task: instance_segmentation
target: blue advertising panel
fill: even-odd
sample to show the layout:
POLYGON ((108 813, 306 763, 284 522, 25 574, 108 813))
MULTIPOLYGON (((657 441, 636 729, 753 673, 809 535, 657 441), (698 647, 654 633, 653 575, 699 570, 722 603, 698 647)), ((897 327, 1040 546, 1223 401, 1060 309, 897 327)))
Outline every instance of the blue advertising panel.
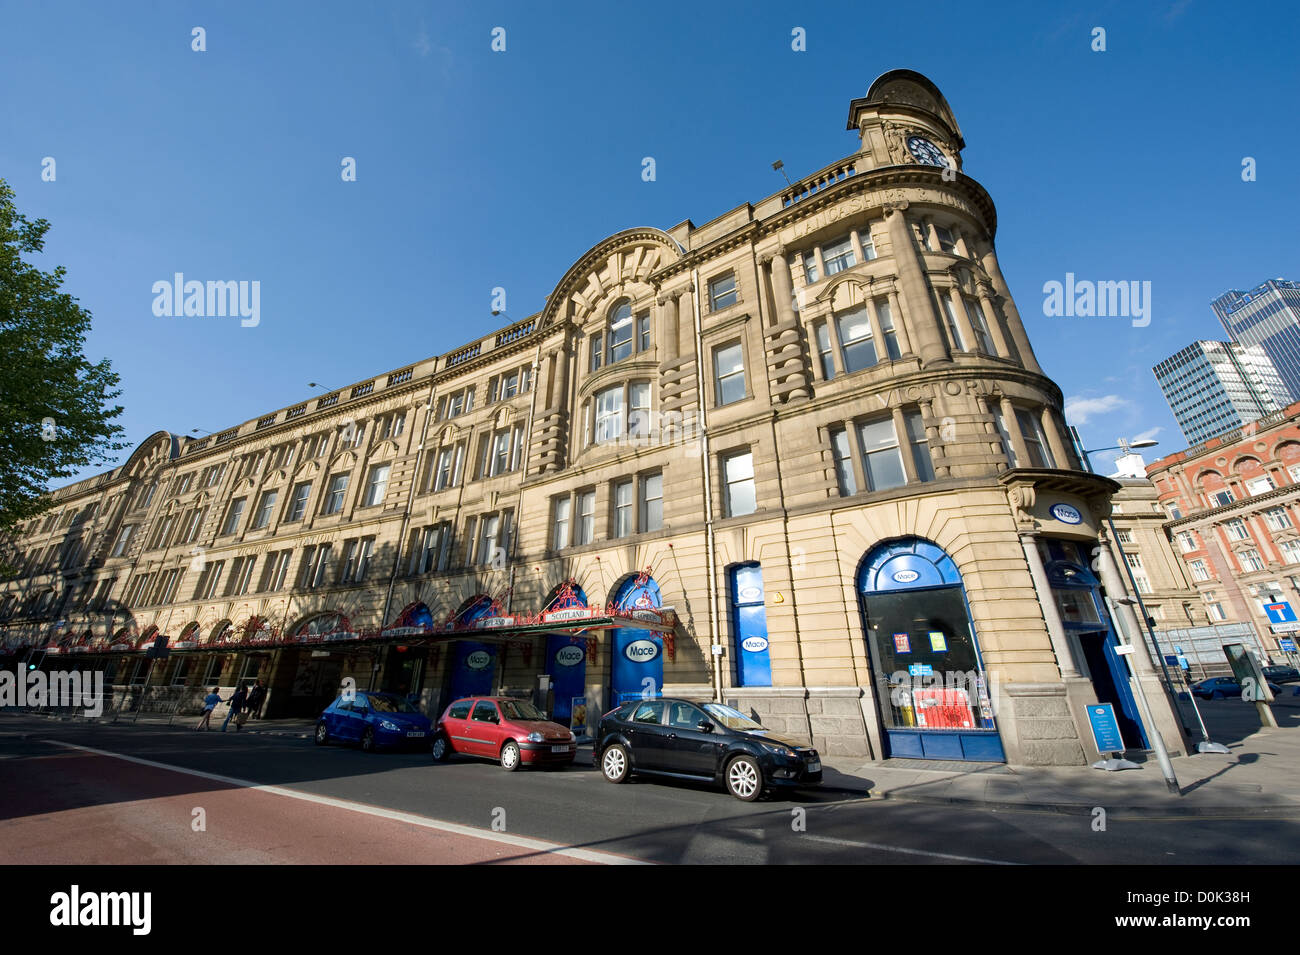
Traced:
MULTIPOLYGON (((611 689, 610 706, 616 706, 629 699, 661 695, 663 684, 663 645, 661 636, 656 632, 636 627, 613 628, 611 644, 611 689)), ((622 612, 634 613, 660 609, 661 604, 659 588, 653 578, 639 576, 627 579, 616 593, 612 602, 622 612)))
POLYGON ((1098 752, 1102 754, 1117 752, 1124 752, 1126 748, 1121 735, 1112 704, 1108 703, 1088 705, 1088 717, 1098 752))
MULTIPOLYGON (((492 694, 496 660, 496 645, 462 640, 456 642, 452 653, 450 690, 452 700, 469 696, 488 695, 492 694)), ((488 614, 492 605, 490 598, 484 597, 459 617, 461 623, 470 623, 488 614)))
POLYGON ((546 651, 546 671, 551 677, 553 693, 553 719, 563 725, 569 725, 573 697, 583 697, 585 690, 586 666, 587 653, 585 640, 580 637, 573 637, 563 634, 551 634, 547 636, 546 651))
POLYGON ((772 686, 772 681, 765 607, 765 594, 760 565, 756 563, 734 567, 731 573, 732 614, 737 650, 736 654, 737 686, 772 686))

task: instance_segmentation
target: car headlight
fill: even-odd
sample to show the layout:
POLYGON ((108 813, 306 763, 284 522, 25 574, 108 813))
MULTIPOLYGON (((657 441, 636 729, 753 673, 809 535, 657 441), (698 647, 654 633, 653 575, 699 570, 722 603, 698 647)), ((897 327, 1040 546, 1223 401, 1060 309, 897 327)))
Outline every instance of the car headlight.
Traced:
POLYGON ((382 720, 379 724, 382 729, 390 731, 399 731, 400 727, 396 724, 390 721, 382 720))
POLYGON ((760 746, 765 750, 776 755, 791 757, 796 755, 795 751, 791 748, 782 744, 770 742, 761 742, 760 746))
POLYGON ((531 732, 526 738, 528 742, 538 743, 542 742, 544 739, 543 735, 539 732, 531 732))

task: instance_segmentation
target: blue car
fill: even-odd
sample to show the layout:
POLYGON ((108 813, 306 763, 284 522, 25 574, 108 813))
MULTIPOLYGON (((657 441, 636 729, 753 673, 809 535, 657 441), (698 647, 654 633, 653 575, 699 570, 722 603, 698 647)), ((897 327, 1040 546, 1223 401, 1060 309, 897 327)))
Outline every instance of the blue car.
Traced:
POLYGON ((323 711, 317 723, 314 738, 318 746, 334 741, 359 743, 362 750, 369 752, 385 747, 414 747, 427 749, 432 741, 431 721, 405 699, 394 694, 358 691, 345 698, 342 694, 323 711))

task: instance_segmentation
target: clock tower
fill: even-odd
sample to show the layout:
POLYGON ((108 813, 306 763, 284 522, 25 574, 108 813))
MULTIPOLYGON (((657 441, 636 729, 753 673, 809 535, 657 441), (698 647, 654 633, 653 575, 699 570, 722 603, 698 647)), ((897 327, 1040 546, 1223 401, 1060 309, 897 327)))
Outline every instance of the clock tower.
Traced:
POLYGON ((859 130, 861 144, 857 167, 859 172, 883 166, 914 164, 961 169, 961 151, 965 144, 958 124, 946 100, 934 84, 919 73, 909 70, 894 70, 881 75, 871 86, 865 98, 854 99, 850 105, 847 128, 859 130))

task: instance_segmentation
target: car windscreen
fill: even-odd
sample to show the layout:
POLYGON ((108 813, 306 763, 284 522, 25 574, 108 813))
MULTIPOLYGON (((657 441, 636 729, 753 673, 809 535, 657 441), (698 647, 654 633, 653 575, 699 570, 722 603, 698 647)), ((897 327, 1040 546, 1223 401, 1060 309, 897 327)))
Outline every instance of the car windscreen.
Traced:
POLYGON ((760 730, 765 729, 761 725, 733 708, 718 703, 709 703, 704 705, 705 712, 729 729, 743 731, 760 730))
POLYGON ((549 718, 529 702, 520 700, 501 700, 499 704, 500 710, 506 719, 530 721, 544 721, 549 718))
POLYGON ((372 709, 378 712, 401 713, 413 714, 420 712, 407 701, 398 697, 373 695, 368 698, 372 709))

